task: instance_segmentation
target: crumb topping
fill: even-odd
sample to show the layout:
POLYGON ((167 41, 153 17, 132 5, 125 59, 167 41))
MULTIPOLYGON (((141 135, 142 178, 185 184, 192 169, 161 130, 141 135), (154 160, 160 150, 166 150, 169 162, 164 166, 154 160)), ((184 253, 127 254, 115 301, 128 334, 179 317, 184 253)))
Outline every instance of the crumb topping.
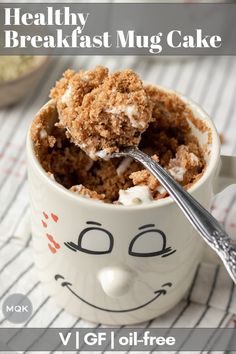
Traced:
POLYGON ((67 135, 71 140, 74 143, 87 153, 92 159, 103 158, 114 152, 118 152, 122 146, 129 146, 138 145, 141 138, 141 134, 148 126, 151 120, 152 105, 140 79, 132 70, 125 70, 109 74, 107 69, 102 67, 97 67, 96 70, 86 71, 86 80, 84 80, 85 72, 82 71, 78 73, 70 70, 66 71, 62 79, 57 82, 55 87, 51 91, 51 97, 55 99, 59 115, 59 126, 67 129, 67 135))
POLYGON ((173 92, 167 92, 156 86, 144 86, 138 77, 130 69, 110 75, 107 68, 99 67, 94 70, 75 72, 71 70, 67 70, 51 91, 52 100, 35 118, 31 128, 31 134, 36 156, 49 177, 62 185, 73 193, 102 202, 129 205, 137 205, 151 202, 168 196, 167 192, 153 176, 139 164, 130 158, 117 158, 104 160, 111 148, 114 137, 118 137, 120 146, 138 144, 139 148, 161 164, 172 176, 176 181, 186 188, 192 186, 201 176, 205 169, 204 151, 197 139, 192 133, 190 122, 195 122, 197 128, 204 132, 207 128, 193 114, 189 106, 173 92), (80 147, 71 136, 71 130, 76 131, 75 138, 81 141, 80 147), (66 129, 68 125, 70 132, 66 129))

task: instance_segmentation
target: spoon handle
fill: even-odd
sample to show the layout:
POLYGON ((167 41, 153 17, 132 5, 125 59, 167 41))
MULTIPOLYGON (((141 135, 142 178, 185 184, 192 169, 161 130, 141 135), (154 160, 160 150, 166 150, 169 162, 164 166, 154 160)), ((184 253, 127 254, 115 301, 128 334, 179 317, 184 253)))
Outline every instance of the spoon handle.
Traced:
POLYGON ((236 283, 236 247, 232 242, 229 236, 213 216, 173 179, 164 169, 149 156, 136 148, 127 148, 123 150, 124 155, 128 155, 139 162, 157 178, 161 184, 175 201, 186 216, 189 221, 200 234, 207 243, 219 256, 222 260, 233 281, 236 283))

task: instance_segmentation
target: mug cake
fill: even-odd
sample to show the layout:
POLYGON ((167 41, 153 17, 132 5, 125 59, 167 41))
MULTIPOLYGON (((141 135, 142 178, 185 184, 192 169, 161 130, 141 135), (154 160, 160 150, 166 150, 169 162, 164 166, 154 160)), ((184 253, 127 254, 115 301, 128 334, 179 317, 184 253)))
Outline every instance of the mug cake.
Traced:
POLYGON ((173 92, 167 92, 159 87, 144 84, 135 72, 131 70, 126 70, 110 73, 108 69, 103 67, 97 67, 93 70, 79 71, 67 70, 51 90, 52 105, 37 115, 31 127, 31 137, 34 144, 35 153, 40 163, 50 178, 72 192, 98 202, 128 205, 136 205, 151 203, 169 195, 156 179, 138 163, 130 158, 110 158, 110 154, 121 151, 124 146, 136 146, 157 161, 179 183, 187 189, 195 183, 202 175, 206 166, 203 148, 192 133, 191 122, 197 125, 200 130, 204 132, 207 128, 201 121, 197 122, 189 105, 173 92))

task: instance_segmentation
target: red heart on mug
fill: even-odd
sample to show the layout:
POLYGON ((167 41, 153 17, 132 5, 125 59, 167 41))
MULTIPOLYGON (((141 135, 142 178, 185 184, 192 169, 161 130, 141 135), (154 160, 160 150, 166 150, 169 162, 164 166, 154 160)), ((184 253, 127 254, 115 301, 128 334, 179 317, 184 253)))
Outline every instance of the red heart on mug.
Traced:
POLYGON ((43 212, 43 214, 46 220, 47 218, 48 220, 48 216, 46 212, 43 212))
POLYGON ((55 223, 56 221, 56 224, 58 220, 58 216, 52 213, 51 212, 51 216, 55 223))
POLYGON ((47 225, 45 221, 43 220, 41 220, 42 224, 44 228, 47 228, 47 225))

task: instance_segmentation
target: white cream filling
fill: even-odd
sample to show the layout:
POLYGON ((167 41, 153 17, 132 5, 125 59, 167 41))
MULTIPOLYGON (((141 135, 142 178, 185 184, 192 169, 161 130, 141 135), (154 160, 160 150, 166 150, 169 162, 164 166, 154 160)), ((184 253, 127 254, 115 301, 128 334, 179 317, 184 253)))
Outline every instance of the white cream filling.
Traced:
POLYGON ((40 137, 41 140, 42 138, 42 140, 46 138, 47 136, 48 135, 46 130, 45 129, 41 129, 39 133, 40 137))
POLYGON ((118 202, 123 205, 130 206, 142 204, 148 204, 152 202, 152 196, 150 191, 148 187, 146 186, 135 186, 124 190, 120 190, 119 193, 119 197, 118 202))
POLYGON ((171 175, 175 180, 180 182, 183 181, 184 175, 186 173, 186 169, 183 167, 175 166, 168 170, 171 175))
POLYGON ((72 97, 72 86, 70 85, 68 85, 68 87, 61 98, 61 102, 67 105, 69 105, 71 97, 72 97))
POLYGON ((142 130, 145 126, 145 122, 141 121, 138 120, 133 117, 135 117, 139 116, 139 114, 136 106, 134 105, 128 105, 126 106, 121 106, 109 108, 106 109, 105 112, 110 113, 116 115, 123 113, 129 118, 131 125, 135 128, 142 128, 142 130))
POLYGON ((192 162, 196 165, 198 165, 199 161, 199 158, 193 153, 189 153, 189 158, 190 156, 191 162, 192 162))
POLYGON ((95 157, 96 156, 103 159, 108 159, 108 155, 109 156, 107 152, 105 151, 107 150, 101 150, 99 151, 98 151, 95 153, 95 157))
POLYGON ((91 151, 87 152, 87 153, 92 160, 96 160, 98 156, 99 157, 101 158, 99 159, 108 160, 110 159, 110 155, 108 154, 106 150, 101 150, 97 151, 93 151, 89 152, 91 151))
POLYGON ((131 163, 132 162, 132 158, 128 157, 127 157, 123 159, 119 165, 116 170, 118 176, 122 176, 127 169, 131 163))
MULTIPOLYGON (((97 158, 98 157, 105 160, 109 160, 110 158, 110 153, 109 155, 105 149, 97 151, 86 151, 86 152, 88 155, 92 160, 96 160, 97 158)), ((86 147, 87 146, 81 145, 80 146, 81 150, 82 149, 86 147)))
POLYGON ((93 160, 96 160, 97 158, 98 157, 105 160, 109 160, 110 159, 110 155, 105 149, 96 151, 88 151, 87 148, 87 144, 83 143, 79 144, 76 143, 77 147, 78 145, 80 149, 85 151, 88 156, 93 160))
POLYGON ((161 186, 156 187, 158 188, 155 190, 161 194, 166 193, 166 191, 164 187, 160 185, 161 186))

